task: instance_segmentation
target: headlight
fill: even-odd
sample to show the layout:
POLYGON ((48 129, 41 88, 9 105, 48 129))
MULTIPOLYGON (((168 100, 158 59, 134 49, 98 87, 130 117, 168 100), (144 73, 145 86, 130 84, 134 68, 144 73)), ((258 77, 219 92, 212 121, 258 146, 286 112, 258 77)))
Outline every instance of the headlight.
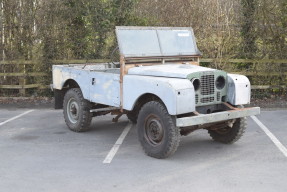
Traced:
POLYGON ((191 81, 194 87, 194 90, 197 91, 199 90, 200 86, 200 80, 197 78, 193 78, 191 81))
POLYGON ((215 82, 215 84, 216 88, 220 90, 223 89, 226 83, 225 78, 222 76, 218 76, 215 82))

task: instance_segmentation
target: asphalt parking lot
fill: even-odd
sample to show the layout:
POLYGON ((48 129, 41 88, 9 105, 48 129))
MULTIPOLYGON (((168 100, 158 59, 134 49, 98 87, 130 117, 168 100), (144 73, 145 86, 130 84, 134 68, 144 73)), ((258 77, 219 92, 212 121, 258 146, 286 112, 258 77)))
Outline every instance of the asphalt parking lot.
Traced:
POLYGON ((103 116, 94 118, 89 132, 81 133, 76 133, 69 131, 65 124, 61 110, 47 109, 6 109, 0 108, 0 191, 10 192, 69 191, 97 191, 189 191, 258 191, 262 192, 267 191, 285 192, 287 188, 287 156, 285 152, 287 145, 287 110, 263 111, 257 118, 263 124, 259 126, 252 118, 248 118, 248 127, 244 136, 236 143, 231 146, 213 142, 205 130, 200 130, 182 138, 178 150, 172 157, 162 160, 152 158, 145 155, 137 139, 136 126, 130 124, 126 117, 122 117, 117 124, 112 122, 112 116, 103 116), (120 137, 122 142, 115 144, 120 137), (266 133, 265 127, 271 132, 266 133), (124 131, 127 135, 123 136, 124 131))

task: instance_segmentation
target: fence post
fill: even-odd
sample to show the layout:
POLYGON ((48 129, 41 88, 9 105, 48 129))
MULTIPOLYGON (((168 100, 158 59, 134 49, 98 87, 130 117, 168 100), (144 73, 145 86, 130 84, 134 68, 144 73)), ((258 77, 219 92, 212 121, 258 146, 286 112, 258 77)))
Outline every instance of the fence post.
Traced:
POLYGON ((22 88, 19 90, 19 92, 21 96, 25 96, 26 94, 25 88, 26 82, 26 66, 24 62, 23 64, 19 64, 20 72, 24 73, 23 74, 19 79, 19 86, 20 84, 22 88))

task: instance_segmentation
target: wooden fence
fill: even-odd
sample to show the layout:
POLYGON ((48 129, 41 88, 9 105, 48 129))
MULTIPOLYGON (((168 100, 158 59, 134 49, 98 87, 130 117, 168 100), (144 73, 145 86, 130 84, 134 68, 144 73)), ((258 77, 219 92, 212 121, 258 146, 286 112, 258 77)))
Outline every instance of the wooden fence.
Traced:
MULTIPOLYGON (((39 62, 31 61, 24 61, 21 60, 17 61, 0 61, 0 97, 4 95, 7 96, 10 94, 4 91, 7 90, 17 90, 18 94, 15 95, 25 96, 28 89, 49 89, 51 85, 46 85, 35 81, 37 80, 28 81, 29 78, 36 78, 34 77, 43 78, 49 78, 49 75, 52 75, 50 70, 49 73, 41 72, 33 72, 35 71, 40 71, 36 69, 35 70, 35 66, 39 66, 39 62), (6 79, 10 79, 10 81, 6 79)), ((87 63, 96 63, 105 62, 105 60, 96 60, 57 60, 53 61, 53 64, 67 64, 74 63, 78 64, 87 63)))
POLYGON ((2 62, 4 61, 0 62, 1 67, 0 68, 0 76, 1 80, 0 89, 18 89, 20 94, 21 95, 25 95, 26 89, 34 88, 38 88, 42 86, 42 85, 36 83, 30 84, 31 83, 28 84, 26 80, 28 77, 45 76, 46 76, 46 73, 40 72, 30 72, 26 69, 33 65, 37 64, 30 61, 16 61, 2 62), (6 79, 11 79, 9 83, 9 80, 6 79), (15 82, 11 82, 11 81, 13 81, 15 82))
MULTIPOLYGON (((204 59, 204 58, 200 60, 202 65, 221 68, 231 73, 242 74, 247 76, 251 79, 252 85, 252 90, 280 89, 286 90, 287 80, 287 60, 266 60, 268 59, 260 60, 234 59, 204 59)), ((48 89, 50 85, 46 85, 38 82, 34 79, 45 78, 50 78, 51 72, 47 73, 43 72, 35 72, 35 66, 39 65, 39 63, 32 61, 0 61, 0 96, 9 96, 9 92, 4 93, 8 90, 13 90, 17 92, 14 96, 16 95, 23 96, 27 95, 27 90, 30 89, 48 89)), ((104 60, 57 60, 52 62, 55 64, 86 63, 96 63, 107 62, 104 60)))

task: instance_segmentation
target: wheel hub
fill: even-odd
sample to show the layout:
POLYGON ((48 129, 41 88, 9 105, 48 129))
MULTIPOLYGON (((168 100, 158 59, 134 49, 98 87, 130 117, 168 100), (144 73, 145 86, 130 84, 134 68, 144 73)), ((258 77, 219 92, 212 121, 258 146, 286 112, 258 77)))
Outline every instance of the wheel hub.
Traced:
POLYGON ((73 115, 76 115, 77 114, 77 110, 74 103, 71 105, 71 109, 70 110, 73 115))
POLYGON ((145 135, 148 141, 153 145, 157 145, 161 143, 163 139, 164 134, 164 130, 160 121, 157 117, 152 115, 153 116, 148 117, 146 122, 145 125, 145 135))
POLYGON ((79 106, 75 99, 73 98, 71 98, 68 102, 67 109, 67 111, 68 119, 71 121, 69 122, 76 123, 79 118, 79 106))

